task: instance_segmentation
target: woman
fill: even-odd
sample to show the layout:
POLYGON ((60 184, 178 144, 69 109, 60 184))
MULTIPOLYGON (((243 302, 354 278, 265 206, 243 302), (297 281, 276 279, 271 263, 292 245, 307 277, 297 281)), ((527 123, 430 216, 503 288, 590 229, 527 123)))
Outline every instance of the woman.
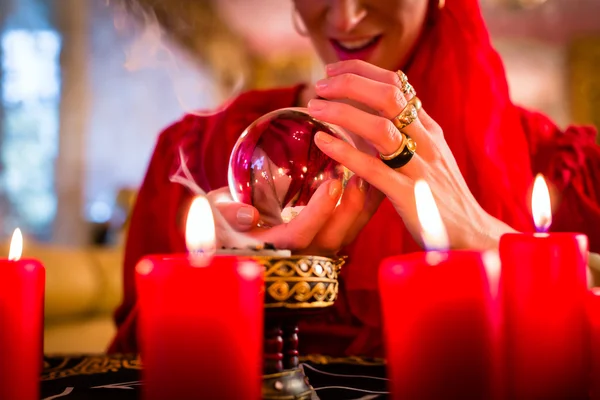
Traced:
POLYGON ((553 230, 579 231, 589 235, 591 251, 600 252, 600 149, 594 144, 595 132, 592 128, 570 128, 563 132, 545 116, 512 105, 501 60, 493 49, 476 0, 364 0, 296 0, 295 6, 317 51, 327 66, 327 77, 311 86, 244 93, 218 114, 204 117, 189 115, 161 134, 133 214, 125 261, 125 297, 115 316, 119 330, 110 351, 131 352, 138 350, 135 337, 136 297, 133 279, 134 264, 146 253, 185 251, 182 222, 192 195, 187 189, 168 180, 179 166, 179 147, 188 157, 188 166, 196 182, 215 199, 225 192, 228 156, 240 133, 256 118, 277 108, 307 105, 313 117, 342 126, 353 134, 357 149, 321 132, 314 141, 323 151, 358 174, 343 193, 339 208, 340 184, 334 181, 321 186, 305 210, 291 222, 268 230, 256 228, 257 212, 251 207, 229 202, 216 204, 224 216, 237 229, 281 247, 301 251, 348 254, 349 258, 341 278, 341 293, 335 306, 320 321, 301 326, 303 352, 382 356, 380 333, 381 324, 377 287, 377 268, 381 258, 420 249, 412 188, 416 179, 425 179, 430 184, 454 248, 496 249, 500 235, 513 230, 529 231, 533 229, 526 201, 536 172, 548 177, 555 192, 560 194, 553 230), (396 118, 410 104, 417 105, 414 94, 397 69, 405 70, 423 105, 415 120, 409 113, 396 118), (418 144, 418 153, 394 155, 409 136, 418 144), (387 166, 376 154, 392 156, 387 166))

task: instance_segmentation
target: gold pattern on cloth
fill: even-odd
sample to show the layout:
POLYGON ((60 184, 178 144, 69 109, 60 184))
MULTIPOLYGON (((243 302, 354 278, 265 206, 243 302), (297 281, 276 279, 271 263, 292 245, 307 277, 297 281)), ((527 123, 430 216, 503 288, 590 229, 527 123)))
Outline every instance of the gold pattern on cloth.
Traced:
POLYGON ((64 368, 68 363, 70 361, 71 357, 63 357, 57 365, 51 365, 48 361, 44 360, 43 373, 47 373, 60 370, 64 368))
POLYGON ((113 372, 117 372, 121 369, 126 369, 141 370, 142 366, 139 356, 132 357, 114 356, 102 355, 100 356, 87 356, 81 359, 72 366, 68 367, 69 362, 75 358, 71 357, 65 357, 53 365, 50 366, 48 362, 44 362, 44 369, 40 380, 44 381, 57 379, 80 375, 86 375, 99 374, 113 372))
POLYGON ((300 356, 299 359, 300 362, 307 362, 315 364, 325 365, 332 364, 347 364, 351 365, 374 366, 383 366, 386 364, 385 359, 377 358, 365 358, 357 356, 339 357, 333 357, 324 355, 316 354, 311 354, 306 356, 300 356))

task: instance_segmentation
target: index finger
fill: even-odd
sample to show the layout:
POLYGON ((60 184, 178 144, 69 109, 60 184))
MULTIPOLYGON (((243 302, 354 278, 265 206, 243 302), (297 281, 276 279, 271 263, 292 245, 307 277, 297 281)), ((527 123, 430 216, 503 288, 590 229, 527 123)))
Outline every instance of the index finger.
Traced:
MULTIPOLYGON (((400 173, 384 164, 380 159, 365 153, 355 148, 342 140, 338 139, 323 132, 319 131, 315 137, 315 142, 322 151, 329 156, 342 164, 385 194, 391 200, 402 197, 402 193, 412 190, 413 184, 413 180, 403 173, 400 173)), ((419 171, 420 165, 414 161, 411 161, 413 164, 402 167, 403 172, 412 169, 419 171)))
POLYGON ((393 85, 400 87, 402 83, 397 73, 374 65, 358 59, 351 60, 348 60, 326 65, 326 74, 331 77, 347 73, 359 75, 372 80, 378 81, 382 83, 393 85))
MULTIPOLYGON (((356 59, 350 60, 340 61, 326 66, 326 72, 328 77, 332 77, 344 74, 355 74, 369 79, 401 88, 403 84, 398 72, 385 69, 374 65, 362 60, 356 59)), ((427 113, 423 107, 419 113, 419 119, 427 131, 432 130, 437 132, 439 128, 437 124, 427 113)), ((405 95, 407 101, 412 96, 405 95)))

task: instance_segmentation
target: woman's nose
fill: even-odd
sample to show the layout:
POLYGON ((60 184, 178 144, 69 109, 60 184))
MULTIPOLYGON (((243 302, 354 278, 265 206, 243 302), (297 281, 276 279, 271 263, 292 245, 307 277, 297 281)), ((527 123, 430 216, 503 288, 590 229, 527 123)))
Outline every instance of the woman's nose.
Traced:
POLYGON ((339 32, 350 32, 366 17, 367 13, 366 9, 362 6, 358 0, 332 0, 327 17, 330 24, 339 32))

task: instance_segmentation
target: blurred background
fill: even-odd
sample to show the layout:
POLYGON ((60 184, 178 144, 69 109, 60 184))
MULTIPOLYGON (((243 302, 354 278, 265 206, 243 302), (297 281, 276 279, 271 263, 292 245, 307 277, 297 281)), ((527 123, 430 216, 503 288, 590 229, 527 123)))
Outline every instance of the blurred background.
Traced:
MULTIPOLYGON (((25 234, 25 255, 40 258, 47 267, 46 330, 46 353, 103 352, 113 333, 111 313, 120 300, 122 246, 127 217, 159 132, 190 110, 214 108, 241 89, 308 82, 320 78, 322 67, 306 41, 292 29, 292 0, 141 0, 140 5, 126 8, 117 0, 1 0, 0 5, 0 235, 7 255, 9 237, 18 225, 25 234)), ((480 0, 494 41, 506 64, 512 99, 517 103, 543 111, 563 126, 570 122, 600 124, 600 0, 480 0)))

